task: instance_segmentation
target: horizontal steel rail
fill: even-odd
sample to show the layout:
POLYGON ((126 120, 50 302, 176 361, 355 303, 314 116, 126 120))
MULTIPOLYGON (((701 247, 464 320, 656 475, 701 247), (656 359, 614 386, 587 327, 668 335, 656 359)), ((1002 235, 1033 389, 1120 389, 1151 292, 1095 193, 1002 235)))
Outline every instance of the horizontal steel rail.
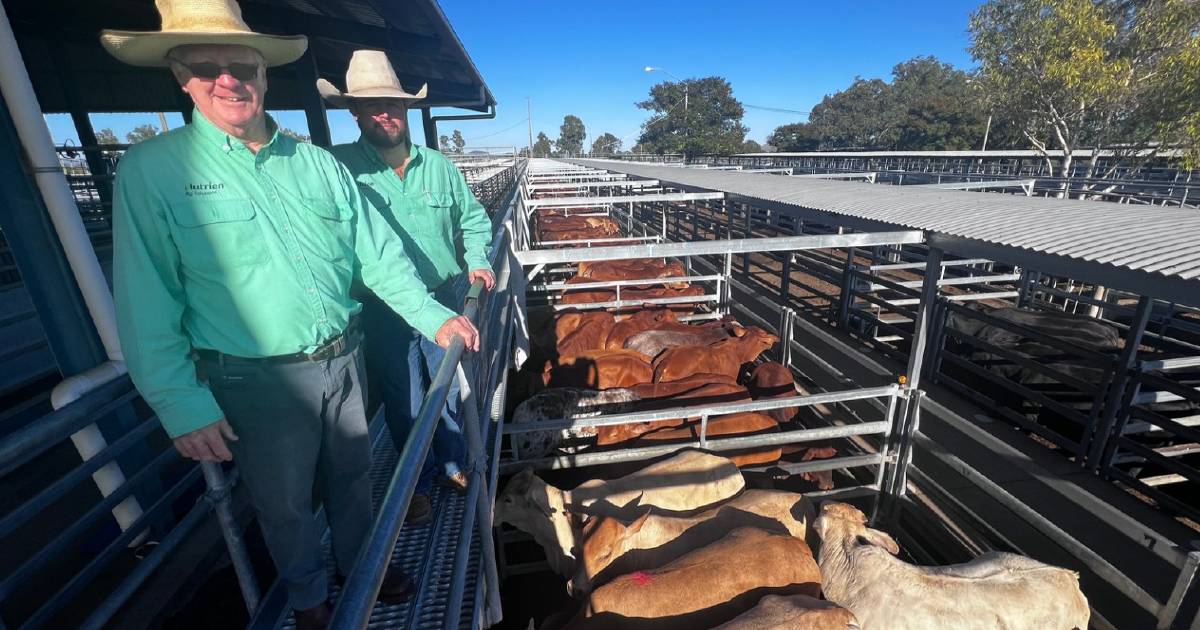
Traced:
POLYGON ((725 193, 650 193, 652 194, 603 197, 576 197, 526 200, 523 205, 530 210, 538 208, 604 206, 618 204, 637 203, 676 202, 712 200, 725 199, 725 193))
POLYGON ((570 263, 585 261, 614 260, 643 258, 679 257, 832 248, 859 247, 896 243, 919 243, 925 240, 921 231, 899 231, 892 232, 858 233, 729 240, 721 241, 674 242, 648 245, 566 250, 543 250, 521 251, 516 253, 518 261, 525 266, 539 264, 570 263))
POLYGON ((644 188, 661 186, 660 180, 646 179, 644 180, 616 180, 592 182, 580 182, 576 183, 570 182, 542 183, 526 184, 525 189, 531 192, 539 192, 549 190, 573 190, 589 188, 644 188))
POLYGON ((532 284, 527 287, 527 291, 538 292, 544 292, 577 290, 596 288, 610 288, 620 286, 637 286, 684 282, 723 280, 725 276, 717 275, 705 275, 695 276, 689 275, 687 276, 667 276, 641 279, 602 281, 572 284, 564 282, 558 283, 532 284))
POLYGON ((546 420, 527 424, 507 424, 504 430, 506 435, 532 432, 553 431, 575 428, 613 426, 643 422, 649 422, 704 415, 716 416, 736 413, 764 411, 792 407, 801 407, 901 395, 901 388, 894 384, 880 387, 866 388, 837 392, 790 397, 694 406, 584 418, 546 420))

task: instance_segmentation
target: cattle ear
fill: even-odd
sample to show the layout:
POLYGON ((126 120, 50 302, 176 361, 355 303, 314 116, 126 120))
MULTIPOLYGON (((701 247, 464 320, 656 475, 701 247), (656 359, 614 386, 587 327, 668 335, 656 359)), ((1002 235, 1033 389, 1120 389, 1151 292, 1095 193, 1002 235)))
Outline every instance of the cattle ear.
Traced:
POLYGON ((644 526, 651 514, 650 510, 648 508, 642 515, 638 517, 626 526, 626 533, 636 533, 644 526))
POLYGON ((859 534, 859 538, 867 544, 883 548, 888 551, 891 555, 896 555, 900 552, 898 544, 891 536, 884 532, 871 528, 864 528, 863 532, 859 534))

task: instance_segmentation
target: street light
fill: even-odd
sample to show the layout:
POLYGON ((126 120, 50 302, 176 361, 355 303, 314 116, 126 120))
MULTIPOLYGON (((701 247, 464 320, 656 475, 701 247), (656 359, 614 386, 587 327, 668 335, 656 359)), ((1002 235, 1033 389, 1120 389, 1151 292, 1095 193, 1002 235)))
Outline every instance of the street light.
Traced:
POLYGON ((684 146, 686 147, 688 132, 688 113, 689 91, 689 84, 685 81, 680 80, 664 68, 651 66, 645 66, 644 70, 647 74, 656 71, 662 72, 672 79, 683 84, 684 92, 684 105, 685 109, 684 128, 684 146))

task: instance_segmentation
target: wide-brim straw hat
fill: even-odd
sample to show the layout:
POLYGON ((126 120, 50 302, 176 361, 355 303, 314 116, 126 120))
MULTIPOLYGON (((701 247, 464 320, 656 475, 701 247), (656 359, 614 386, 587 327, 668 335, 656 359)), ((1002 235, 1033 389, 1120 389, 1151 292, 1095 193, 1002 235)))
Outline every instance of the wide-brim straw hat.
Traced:
POLYGON ((133 31, 104 29, 101 35, 101 43, 108 52, 121 61, 130 65, 156 67, 169 65, 168 52, 177 46, 190 45, 243 45, 259 51, 268 67, 288 64, 300 58, 307 48, 307 39, 304 35, 281 36, 253 32, 244 21, 237 0, 155 0, 162 21, 160 31, 133 31))
POLYGON ((357 50, 352 55, 346 74, 346 91, 342 92, 325 79, 318 79, 316 85, 318 92, 333 107, 347 107, 354 99, 371 99, 390 98, 413 102, 425 98, 427 91, 427 83, 417 93, 409 93, 402 86, 385 52, 376 50, 357 50))

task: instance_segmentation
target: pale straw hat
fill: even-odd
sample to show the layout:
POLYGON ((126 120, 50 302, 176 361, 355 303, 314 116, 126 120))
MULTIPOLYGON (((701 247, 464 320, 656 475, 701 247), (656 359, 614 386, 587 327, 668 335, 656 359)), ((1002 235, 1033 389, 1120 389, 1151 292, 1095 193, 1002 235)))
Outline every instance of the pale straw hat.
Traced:
POLYGON ((253 32, 244 21, 237 0, 155 0, 161 19, 161 29, 157 31, 131 31, 104 29, 101 35, 101 43, 108 52, 121 61, 134 66, 168 66, 167 53, 175 47, 185 45, 242 45, 260 51, 268 67, 290 63, 302 56, 307 47, 307 39, 304 35, 282 36, 269 35, 253 32))
POLYGON ((374 50, 356 50, 351 58, 346 75, 346 92, 342 92, 325 79, 318 79, 316 86, 319 93, 330 105, 337 107, 345 107, 354 99, 364 99, 391 98, 415 101, 425 98, 427 91, 427 83, 415 94, 404 90, 385 52, 374 50))

